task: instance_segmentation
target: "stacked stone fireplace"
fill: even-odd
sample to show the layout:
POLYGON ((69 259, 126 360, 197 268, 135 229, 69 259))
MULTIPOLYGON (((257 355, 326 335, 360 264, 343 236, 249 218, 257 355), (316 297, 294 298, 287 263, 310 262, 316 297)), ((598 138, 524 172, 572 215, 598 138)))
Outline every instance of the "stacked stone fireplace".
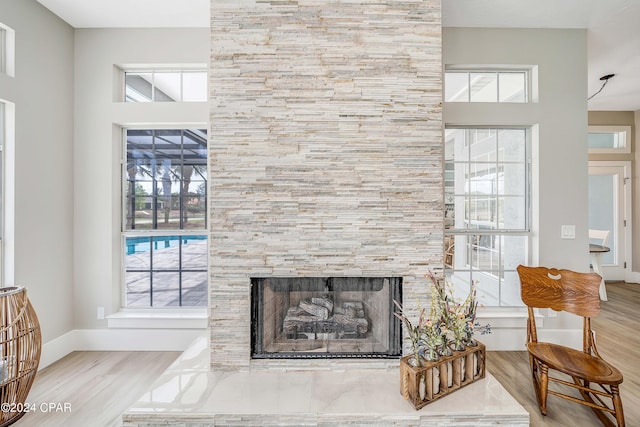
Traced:
MULTIPOLYGON (((288 366, 337 366, 378 360, 373 345, 364 362, 352 345, 364 323, 357 315, 357 297, 353 294, 331 299, 333 323, 324 323, 326 332, 290 317, 290 330, 279 324, 265 353, 272 353, 275 336, 283 333, 313 353, 323 352, 329 336, 347 349, 310 362, 297 357, 268 357, 255 351, 258 333, 251 324, 255 287, 271 282, 277 290, 285 278, 313 282, 346 277, 354 283, 372 283, 381 278, 398 283, 405 308, 409 311, 429 301, 428 270, 442 268, 443 222, 443 156, 441 108, 442 75, 440 1, 412 1, 252 1, 212 1, 212 39, 210 93, 211 116, 210 145, 210 332, 212 369, 252 369, 288 366), (338 326, 336 315, 351 313, 351 326, 338 326)), ((289 298, 273 311, 328 320, 330 315, 315 307, 299 308, 303 299, 319 307, 328 304, 329 288, 319 288, 307 295, 289 298)), ((397 363, 398 348, 391 348, 387 356, 397 363)), ((284 350, 285 356, 300 352, 290 346, 284 350)), ((365 310, 361 319, 372 320, 365 310)))

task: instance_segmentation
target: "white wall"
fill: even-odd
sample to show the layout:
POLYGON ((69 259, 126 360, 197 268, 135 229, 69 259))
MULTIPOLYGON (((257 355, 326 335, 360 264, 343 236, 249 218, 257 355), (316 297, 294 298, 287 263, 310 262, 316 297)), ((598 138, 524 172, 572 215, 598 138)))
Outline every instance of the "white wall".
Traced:
POLYGON ((14 200, 7 200, 7 209, 14 209, 14 221, 6 224, 5 236, 13 234, 14 240, 5 249, 9 255, 6 267, 10 277, 6 277, 5 285, 16 283, 25 286, 41 323, 43 342, 48 342, 70 331, 73 327, 72 272, 73 233, 73 29, 34 0, 0 0, 0 21, 15 30, 15 78, 0 75, 0 98, 15 104, 15 145, 9 144, 4 155, 14 162, 15 177, 7 177, 5 184, 9 194, 15 193, 14 200))
MULTIPOLYGON (((583 271, 589 270, 587 205, 588 197, 588 163, 586 141, 587 131, 587 33, 583 30, 445 28, 443 35, 443 55, 445 65, 476 64, 480 65, 513 64, 537 66, 538 80, 538 101, 530 104, 462 104, 446 103, 444 107, 444 120, 446 124, 483 125, 529 125, 534 127, 532 192, 533 218, 532 264, 583 271), (560 239, 561 225, 576 225, 576 238, 571 240, 560 239)), ((571 329, 574 333, 582 326, 572 315, 545 318, 545 329, 571 329)))
POLYGON ((121 257, 120 223, 121 191, 119 162, 121 143, 118 125, 149 124, 160 121, 175 123, 207 124, 208 108, 206 102, 180 105, 175 103, 137 104, 114 102, 118 89, 115 65, 192 64, 207 64, 209 55, 209 29, 77 29, 75 33, 75 63, 74 194, 74 241, 76 249, 74 257, 74 308, 76 329, 94 329, 107 328, 106 320, 96 320, 97 307, 105 307, 106 316, 120 308, 121 257))

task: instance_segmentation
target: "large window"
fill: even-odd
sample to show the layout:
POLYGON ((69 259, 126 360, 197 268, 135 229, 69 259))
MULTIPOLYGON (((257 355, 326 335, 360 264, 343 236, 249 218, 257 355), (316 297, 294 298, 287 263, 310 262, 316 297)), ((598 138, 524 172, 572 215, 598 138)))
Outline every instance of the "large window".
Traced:
POLYGON ((123 241, 125 274, 125 307, 207 306, 207 242, 206 238, 207 218, 206 214, 207 198, 207 134, 205 129, 126 129, 125 134, 125 146, 126 158, 123 164, 123 226, 124 232, 123 241))
POLYGON ((524 128, 454 128, 448 127, 445 131, 445 263, 446 272, 463 292, 472 281, 476 282, 479 300, 487 306, 500 307, 521 306, 516 268, 520 263, 527 264, 528 255, 529 213, 529 167, 528 130, 524 128))

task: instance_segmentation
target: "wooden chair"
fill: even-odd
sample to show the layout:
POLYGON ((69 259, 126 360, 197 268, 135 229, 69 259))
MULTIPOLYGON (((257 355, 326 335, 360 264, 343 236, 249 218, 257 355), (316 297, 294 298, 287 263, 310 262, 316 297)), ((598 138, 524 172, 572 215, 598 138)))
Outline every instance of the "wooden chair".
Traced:
POLYGON ((619 393, 619 385, 623 380, 622 373, 601 358, 596 347, 595 336, 591 328, 591 317, 596 316, 600 310, 599 289, 601 278, 597 273, 579 273, 568 270, 549 269, 544 267, 528 267, 520 265, 517 269, 521 283, 521 298, 528 308, 527 337, 527 347, 529 354, 533 383, 540 410, 543 415, 547 414, 547 395, 551 394, 590 407, 605 426, 614 426, 625 427, 622 403, 619 393), (538 341, 533 308, 550 308, 557 311, 565 311, 583 317, 583 351, 556 344, 538 341), (549 381, 577 389, 582 399, 548 389, 549 381), (549 370, 561 372, 571 377, 574 383, 550 375, 549 370))
POLYGON ((444 246, 445 250, 444 259, 444 265, 449 268, 453 269, 453 265, 455 252, 455 241, 453 236, 445 236, 445 242, 444 246))

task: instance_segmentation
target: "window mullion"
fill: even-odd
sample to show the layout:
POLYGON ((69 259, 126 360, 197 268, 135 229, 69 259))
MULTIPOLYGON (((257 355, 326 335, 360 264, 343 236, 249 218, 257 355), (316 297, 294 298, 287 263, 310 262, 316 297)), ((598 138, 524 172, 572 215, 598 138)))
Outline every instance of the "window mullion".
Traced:
POLYGON ((182 238, 179 239, 178 248, 178 264, 179 268, 178 275, 178 293, 179 305, 182 306, 183 304, 182 296, 183 296, 182 276, 183 272, 182 267, 182 256, 183 242, 182 238))
POLYGON ((154 237, 150 235, 149 240, 149 259, 150 257, 149 266, 149 288, 150 292, 149 299, 149 306, 153 308, 153 295, 154 273, 154 263, 153 259, 154 251, 154 237))
POLYGON ((184 98, 184 72, 181 72, 180 75, 180 82, 179 97, 179 101, 182 102, 183 102, 184 98))
POLYGON ((185 195, 183 194, 184 182, 185 178, 184 173, 185 169, 184 160, 184 130, 181 133, 180 158, 179 171, 180 175, 179 184, 179 189, 178 193, 179 197, 179 228, 184 230, 185 226, 184 220, 185 212, 184 199, 185 195))
POLYGON ((151 217, 152 221, 152 228, 157 230, 158 226, 158 183, 157 179, 158 169, 157 159, 156 140, 157 137, 155 129, 152 133, 152 148, 153 158, 151 162, 151 176, 152 186, 151 207, 152 213, 151 217))
MULTIPOLYGON (((500 132, 496 129, 495 161, 494 168, 495 166, 495 179, 496 183, 495 187, 495 226, 498 231, 501 227, 500 226, 500 221, 501 217, 500 212, 500 175, 499 177, 500 169, 499 151, 500 143, 500 132)), ((499 86, 499 79, 497 77, 498 83, 499 86)), ((498 94, 499 97, 499 91, 498 94)))

